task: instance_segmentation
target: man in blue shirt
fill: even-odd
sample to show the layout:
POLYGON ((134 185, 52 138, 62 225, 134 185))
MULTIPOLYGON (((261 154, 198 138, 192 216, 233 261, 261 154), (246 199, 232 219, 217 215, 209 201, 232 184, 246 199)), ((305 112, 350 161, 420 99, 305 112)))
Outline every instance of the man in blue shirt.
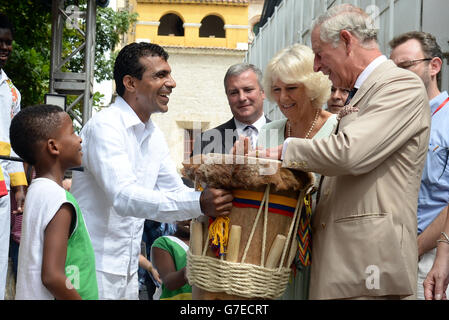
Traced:
POLYGON ((423 282, 431 268, 435 258, 437 242, 441 235, 447 215, 447 208, 449 201, 449 133, 447 126, 449 122, 449 97, 446 91, 440 93, 439 86, 443 55, 441 49, 434 36, 428 33, 412 31, 398 36, 389 42, 392 49, 390 58, 400 67, 416 73, 423 81, 426 88, 429 100, 432 118, 428 153, 422 177, 418 201, 417 217, 418 221, 418 253, 419 257, 417 299, 424 299, 423 282))

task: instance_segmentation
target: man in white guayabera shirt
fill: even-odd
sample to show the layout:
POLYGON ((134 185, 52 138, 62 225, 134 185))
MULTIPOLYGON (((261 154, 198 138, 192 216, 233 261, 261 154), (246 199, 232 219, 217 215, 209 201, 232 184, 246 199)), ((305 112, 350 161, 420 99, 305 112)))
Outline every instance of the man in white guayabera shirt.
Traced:
POLYGON ((115 62, 114 75, 118 96, 113 104, 95 115, 86 124, 81 132, 83 143, 83 162, 84 172, 74 172, 71 191, 78 201, 83 212, 95 253, 99 294, 99 299, 138 299, 138 260, 144 220, 149 219, 168 223, 190 219, 205 214, 212 217, 229 214, 232 204, 232 196, 229 191, 207 188, 200 193, 184 186, 169 155, 169 151, 162 132, 150 119, 151 115, 158 112, 167 112, 168 108, 169 96, 176 84, 171 75, 171 69, 167 61, 169 55, 159 45, 140 42, 127 45, 120 51, 115 62))

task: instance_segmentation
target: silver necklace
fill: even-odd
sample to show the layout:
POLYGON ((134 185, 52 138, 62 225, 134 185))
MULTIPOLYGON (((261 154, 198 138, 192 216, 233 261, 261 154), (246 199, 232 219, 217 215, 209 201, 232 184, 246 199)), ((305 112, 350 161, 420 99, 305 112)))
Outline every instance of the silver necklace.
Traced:
MULTIPOLYGON (((306 135, 304 138, 305 139, 309 138, 310 135, 315 126, 318 119, 319 113, 319 111, 321 110, 317 109, 314 120, 311 125, 311 126, 306 135)), ((287 121, 288 127, 288 137, 291 137, 291 128, 290 121, 287 121)))

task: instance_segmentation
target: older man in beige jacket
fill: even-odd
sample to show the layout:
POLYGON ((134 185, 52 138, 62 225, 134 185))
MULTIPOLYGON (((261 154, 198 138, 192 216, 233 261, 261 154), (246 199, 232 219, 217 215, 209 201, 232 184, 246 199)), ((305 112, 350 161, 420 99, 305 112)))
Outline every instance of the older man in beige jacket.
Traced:
POLYGON ((352 100, 340 113, 340 125, 335 135, 320 140, 288 139, 282 147, 283 166, 316 172, 326 176, 322 181, 319 198, 312 223, 313 233, 312 266, 310 299, 391 299, 414 298, 416 294, 417 268, 417 219, 416 215, 418 191, 428 145, 430 121, 428 98, 423 84, 415 74, 399 68, 381 53, 377 44, 377 33, 368 15, 359 8, 346 4, 335 7, 317 19, 313 27, 312 46, 315 53, 315 70, 324 72, 337 87, 352 88, 352 100))

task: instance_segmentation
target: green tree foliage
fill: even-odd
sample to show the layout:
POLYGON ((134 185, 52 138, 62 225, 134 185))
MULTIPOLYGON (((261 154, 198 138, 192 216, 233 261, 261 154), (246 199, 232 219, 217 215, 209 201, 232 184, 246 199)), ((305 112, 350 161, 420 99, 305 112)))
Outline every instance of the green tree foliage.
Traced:
POLYGON ((30 1, 4 1, 0 2, 0 12, 6 14, 14 26, 14 36, 13 51, 5 68, 5 71, 12 80, 21 93, 22 97, 22 105, 28 105, 38 103, 43 101, 43 95, 48 92, 49 74, 50 70, 51 12, 51 7, 44 1, 30 1))
MULTIPOLYGON (((21 0, 19 1, 0 1, 0 12, 7 14, 15 29, 14 36, 13 53, 4 69, 22 94, 22 107, 44 102, 44 96, 49 90, 51 43, 51 0, 21 0)), ((115 12, 114 9, 97 7, 96 24, 96 45, 94 75, 95 79, 99 82, 113 78, 113 65, 115 54, 109 55, 120 41, 120 36, 126 33, 137 19, 137 14, 124 11, 115 12)), ((65 55, 69 55, 76 46, 83 42, 81 35, 75 29, 64 29, 64 35, 63 50, 65 55)), ((84 60, 83 52, 76 55, 65 67, 65 71, 77 72, 82 71, 84 60)), ((86 8, 87 0, 79 0, 77 1, 66 1, 64 5, 74 4, 82 9, 86 8)), ((94 93, 94 103, 99 103, 99 93, 94 93)))

